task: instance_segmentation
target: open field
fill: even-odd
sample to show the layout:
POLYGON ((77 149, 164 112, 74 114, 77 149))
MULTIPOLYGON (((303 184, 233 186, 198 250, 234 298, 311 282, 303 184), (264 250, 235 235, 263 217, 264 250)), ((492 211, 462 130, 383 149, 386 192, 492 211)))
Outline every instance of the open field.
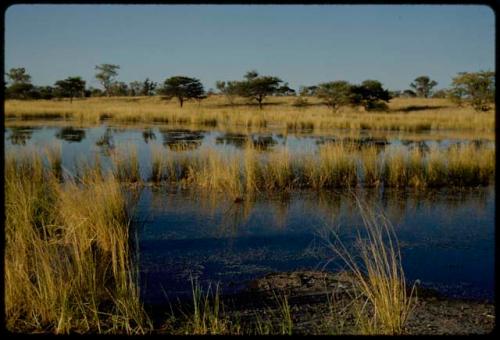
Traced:
POLYGON ((72 101, 48 101, 44 100, 30 101, 9 100, 5 101, 5 114, 7 119, 35 120, 54 119, 66 119, 81 123, 87 122, 97 124, 106 120, 118 123, 134 124, 145 123, 160 123, 186 126, 264 128, 277 128, 288 131, 339 129, 350 129, 383 130, 413 132, 451 130, 471 132, 494 133, 494 110, 478 113, 470 107, 457 107, 445 99, 395 98, 389 102, 389 112, 364 112, 351 108, 342 108, 336 114, 313 98, 309 98, 310 105, 300 108, 292 106, 296 97, 269 97, 262 111, 255 105, 250 105, 246 102, 238 102, 234 105, 229 105, 224 97, 214 95, 200 103, 187 101, 182 109, 175 100, 164 101, 157 97, 121 97, 81 99, 72 101))

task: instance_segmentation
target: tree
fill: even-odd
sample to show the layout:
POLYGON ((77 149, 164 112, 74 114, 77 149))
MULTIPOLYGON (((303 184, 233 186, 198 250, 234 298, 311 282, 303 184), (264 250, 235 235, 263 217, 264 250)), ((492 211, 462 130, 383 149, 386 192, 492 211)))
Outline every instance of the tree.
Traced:
POLYGON ((427 76, 421 76, 417 78, 416 78, 413 83, 410 84, 410 88, 411 86, 415 90, 418 97, 421 97, 428 98, 431 93, 433 87, 437 85, 438 84, 436 81, 432 80, 427 76))
POLYGON ((113 82, 110 87, 110 94, 113 96, 127 96, 129 92, 128 85, 124 82, 113 82))
POLYGON ((98 81, 100 81, 105 90, 107 96, 109 97, 110 95, 110 90, 115 78, 118 74, 117 70, 121 67, 120 66, 111 64, 103 64, 95 66, 95 69, 99 71, 95 76, 98 81))
POLYGON ((345 81, 332 81, 334 82, 320 83, 315 90, 316 95, 321 99, 322 99, 324 104, 331 108, 335 111, 342 106, 351 104, 352 100, 352 85, 345 81))
POLYGON ((25 68, 11 68, 5 75, 9 78, 10 86, 5 88, 5 92, 6 98, 17 99, 27 99, 31 98, 35 96, 35 89, 31 82, 31 75, 27 74, 25 68))
POLYGON ((25 84, 29 84, 31 81, 31 77, 28 73, 27 75, 25 68, 11 68, 6 74, 12 84, 21 84, 19 83, 25 84))
POLYGON ((41 99, 43 99, 48 100, 53 98, 54 96, 54 88, 50 86, 42 86, 36 88, 36 92, 38 93, 38 97, 41 99))
POLYGON ((475 110, 480 111, 486 111, 491 108, 489 104, 495 102, 495 73, 491 71, 481 71, 479 72, 462 72, 452 79, 451 99, 460 104, 464 101, 469 101, 475 110))
POLYGON ((299 95, 302 96, 314 96, 316 95, 316 91, 318 87, 319 86, 314 85, 312 86, 300 86, 299 89, 299 95))
POLYGON ((80 97, 84 96, 85 84, 86 82, 79 77, 69 77, 64 80, 60 80, 55 82, 55 91, 58 97, 69 97, 71 103, 73 98, 74 97, 80 97))
POLYGON ((415 92, 409 89, 407 89, 402 92, 401 97, 409 98, 413 98, 417 96, 415 92))
POLYGON ((132 96, 137 96, 141 94, 143 85, 142 82, 136 81, 132 81, 134 82, 130 82, 128 88, 129 86, 129 95, 132 96))
POLYGON ((154 93, 154 91, 157 87, 157 83, 155 82, 150 81, 147 77, 143 83, 142 90, 142 95, 147 96, 152 96, 154 93))
POLYGON ((220 93, 224 95, 230 104, 233 105, 234 103, 235 97, 239 94, 238 83, 237 81, 227 81, 229 82, 221 81, 217 81, 216 83, 216 87, 219 91, 220 93))
POLYGON ((201 100, 206 97, 205 92, 203 86, 199 80, 195 78, 191 78, 183 76, 175 76, 165 80, 164 85, 160 92, 166 99, 177 98, 181 108, 183 105, 184 101, 191 99, 201 100))
POLYGON ((391 98, 388 90, 384 89, 382 85, 379 81, 375 80, 364 80, 361 85, 352 86, 351 91, 352 91, 351 102, 354 105, 362 105, 367 111, 371 110, 380 109, 387 109, 387 105, 383 102, 388 102, 391 98))
POLYGON ((252 99, 257 101, 261 110, 262 108, 262 102, 266 96, 276 94, 282 80, 277 77, 269 76, 260 76, 257 71, 250 71, 244 76, 246 80, 233 82, 237 92, 240 96, 252 99))
POLYGON ((34 94, 34 90, 35 90, 33 85, 29 83, 15 83, 6 88, 6 93, 5 91, 6 98, 13 99, 28 99, 32 98, 34 94))
POLYGON ((277 95, 284 96, 292 96, 296 95, 296 94, 295 90, 289 87, 288 83, 285 83, 277 89, 277 95))

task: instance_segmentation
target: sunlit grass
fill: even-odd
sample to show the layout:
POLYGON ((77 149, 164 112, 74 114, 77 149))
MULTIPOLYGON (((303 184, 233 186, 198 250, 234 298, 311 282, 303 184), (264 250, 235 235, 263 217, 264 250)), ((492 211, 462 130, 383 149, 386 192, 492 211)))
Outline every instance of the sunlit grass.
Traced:
POLYGON ((53 101, 45 100, 29 101, 9 100, 5 102, 5 116, 25 120, 58 119, 70 119, 82 122, 98 123, 105 119, 127 124, 156 123, 218 127, 238 126, 248 128, 280 127, 285 131, 317 130, 334 128, 343 129, 391 130, 395 131, 418 132, 436 130, 456 130, 486 132, 494 132, 494 110, 481 114, 468 107, 457 107, 445 99, 395 98, 389 104, 390 112, 365 112, 359 109, 343 108, 336 114, 332 114, 331 109, 319 104, 318 98, 309 98, 313 105, 298 108, 292 105, 296 97, 271 97, 267 100, 271 104, 260 110, 254 105, 245 105, 246 101, 242 100, 237 107, 228 105, 222 96, 211 96, 200 105, 188 102, 181 110, 175 101, 163 101, 158 97, 135 97, 93 98, 76 100, 71 103, 67 101, 53 101))
POLYGON ((405 333, 405 325, 415 305, 414 287, 407 289, 405 276, 401 262, 401 254, 397 238, 392 225, 384 216, 376 211, 373 207, 369 207, 357 200, 358 205, 364 226, 362 232, 358 232, 357 245, 354 250, 349 250, 343 243, 337 233, 333 233, 334 241, 327 239, 331 249, 344 263, 349 271, 354 277, 353 284, 360 296, 355 297, 355 302, 352 306, 352 312, 356 318, 358 332, 362 334, 387 334, 392 335, 405 333))
POLYGON ((50 167, 44 167, 41 156, 34 152, 14 155, 7 153, 5 165, 5 312, 7 329, 14 332, 92 333, 117 333, 136 334, 149 332, 150 325, 140 303, 136 269, 131 258, 132 250, 129 245, 129 219, 124 198, 118 182, 112 176, 104 179, 100 176, 87 176, 85 182, 77 182, 68 177, 61 184, 50 167))

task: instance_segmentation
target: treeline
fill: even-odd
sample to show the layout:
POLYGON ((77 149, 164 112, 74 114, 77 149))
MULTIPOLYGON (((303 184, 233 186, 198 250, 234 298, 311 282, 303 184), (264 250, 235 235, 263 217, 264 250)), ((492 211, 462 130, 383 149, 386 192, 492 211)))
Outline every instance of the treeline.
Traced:
POLYGON ((362 106, 368 111, 387 109, 387 102, 396 97, 449 98, 459 106, 469 103, 478 111, 488 111, 494 102, 495 86, 495 73, 491 71, 467 72, 460 72, 453 78, 451 87, 434 91, 438 83, 427 76, 419 76, 410 84, 410 88, 403 91, 391 91, 384 89, 382 83, 376 80, 366 80, 359 84, 353 84, 342 80, 322 83, 311 86, 301 86, 298 94, 285 82, 276 76, 261 75, 255 70, 247 72, 242 80, 216 81, 217 92, 211 88, 206 92, 199 79, 183 76, 168 77, 161 85, 146 78, 144 81, 135 81, 128 83, 116 80, 120 66, 111 64, 103 64, 95 66, 95 78, 101 83, 103 90, 86 86, 86 82, 81 77, 75 76, 56 81, 53 86, 35 86, 31 84, 31 77, 24 68, 12 68, 6 74, 9 83, 4 83, 5 99, 48 99, 77 98, 110 96, 160 96, 167 101, 176 97, 181 108, 186 100, 200 101, 214 94, 223 95, 232 106, 238 97, 255 101, 261 109, 267 96, 297 96, 292 105, 302 107, 310 105, 306 97, 317 97, 335 112, 342 106, 362 106))

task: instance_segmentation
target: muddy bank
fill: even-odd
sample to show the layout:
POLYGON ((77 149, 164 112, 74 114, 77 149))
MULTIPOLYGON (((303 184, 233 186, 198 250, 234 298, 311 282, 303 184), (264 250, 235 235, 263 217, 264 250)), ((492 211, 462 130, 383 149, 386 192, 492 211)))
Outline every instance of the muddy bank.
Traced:
MULTIPOLYGON (((256 333, 261 334, 281 334, 284 318, 282 309, 279 305, 285 295, 290 308, 293 334, 357 334, 358 330, 351 306, 355 296, 359 296, 353 285, 353 278, 346 273, 335 274, 323 272, 303 271, 302 272, 276 273, 248 282, 247 287, 237 294, 222 296, 223 318, 231 325, 231 333, 236 332, 240 334, 256 333)), ((495 328, 495 308, 493 304, 485 302, 448 299, 431 290, 417 287, 416 292, 417 297, 414 309, 406 325, 405 334, 490 334, 495 328)), ((179 301, 169 307, 169 311, 161 308, 151 312, 157 316, 164 315, 156 321, 165 320, 165 316, 172 313, 180 315, 191 309, 190 301, 179 301)), ((169 333, 173 324, 159 332, 169 333)))

